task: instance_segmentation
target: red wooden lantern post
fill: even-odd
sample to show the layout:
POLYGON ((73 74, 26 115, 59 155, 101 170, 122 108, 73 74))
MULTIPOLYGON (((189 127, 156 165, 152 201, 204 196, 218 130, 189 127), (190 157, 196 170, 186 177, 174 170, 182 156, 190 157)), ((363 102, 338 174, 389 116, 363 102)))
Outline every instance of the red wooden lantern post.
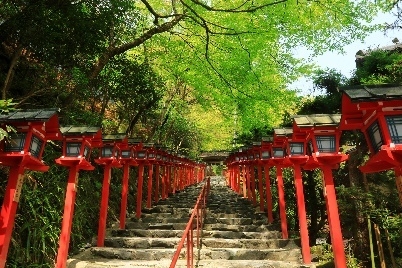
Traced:
POLYGON ((235 190, 235 175, 233 159, 233 154, 230 154, 228 158, 226 160, 226 165, 228 170, 229 180, 229 185, 228 185, 234 192, 235 190))
POLYGON ((107 216, 109 193, 111 174, 112 168, 118 168, 123 167, 118 160, 119 159, 120 151, 119 145, 123 143, 127 143, 127 137, 124 135, 105 135, 102 137, 103 145, 101 150, 101 154, 99 158, 94 160, 98 164, 104 166, 104 173, 101 199, 100 214, 98 230, 97 245, 99 247, 104 247, 104 242, 106 230, 107 216))
POLYGON ((152 204, 152 198, 153 178, 153 171, 154 165, 156 162, 156 156, 157 154, 153 144, 144 144, 144 146, 147 150, 148 155, 147 160, 148 158, 148 176, 147 195, 147 208, 151 208, 152 204))
POLYGON ((163 171, 162 174, 162 190, 161 196, 162 200, 165 200, 167 197, 167 185, 168 167, 168 154, 167 152, 163 152, 162 154, 162 158, 161 165, 163 171))
POLYGON ((250 197, 252 201, 254 206, 257 206, 256 195, 255 175, 254 165, 255 166, 254 152, 252 147, 251 147, 247 149, 247 162, 250 185, 249 192, 249 199, 250 197))
MULTIPOLYGON (((161 167, 163 160, 163 156, 160 145, 159 147, 158 145, 155 151, 156 156, 155 165, 155 184, 154 201, 156 204, 159 200, 159 196, 160 188, 161 182, 160 184, 161 167)), ((163 174, 162 177, 163 179, 163 174)))
POLYGON ((148 164, 148 153, 146 149, 143 145, 142 143, 141 143, 136 146, 135 147, 135 160, 137 163, 139 168, 138 171, 138 179, 137 192, 136 213, 136 218, 141 218, 142 202, 143 180, 144 170, 144 166, 148 164))
POLYGON ((367 85, 350 88, 343 88, 341 128, 343 130, 351 130, 358 129, 363 132, 369 147, 371 154, 370 159, 359 169, 364 173, 373 173, 392 169, 395 171, 397 187, 401 206, 402 204, 402 125, 402 86, 385 85, 371 86, 367 85))
POLYGON ((299 223, 301 241, 302 251, 303 260, 305 264, 311 264, 311 258, 309 242, 308 228, 303 187, 302 174, 301 165, 305 164, 309 158, 306 152, 306 146, 305 142, 306 134, 304 133, 300 133, 294 132, 292 137, 287 139, 287 149, 288 155, 287 157, 293 165, 295 185, 299 223))
POLYGON ((92 147, 100 147, 102 143, 101 130, 97 127, 81 127, 70 126, 59 129, 63 135, 63 155, 54 161, 58 164, 69 168, 69 175, 64 206, 63 218, 59 243, 59 247, 56 262, 56 268, 62 268, 66 267, 70 238, 74 209, 78 180, 79 170, 93 170, 94 168, 89 161, 92 147))
POLYGON ((41 161, 45 145, 47 140, 56 140, 61 139, 61 135, 59 131, 59 123, 56 109, 48 109, 44 110, 34 110, 18 111, 0 115, 0 123, 3 130, 7 131, 7 126, 11 126, 17 131, 11 134, 8 141, 3 139, 0 144, 0 164, 11 167, 1 209, 0 228, 0 268, 4 268, 7 258, 8 250, 14 224, 15 218, 24 178, 25 169, 44 172, 50 168, 41 161))
POLYGON ((268 223, 273 223, 273 216, 272 195, 270 181, 270 176, 269 172, 270 168, 270 160, 271 156, 272 142, 271 144, 272 139, 268 137, 262 137, 262 140, 259 155, 260 153, 260 158, 259 160, 260 164, 264 169, 264 173, 266 185, 265 184, 266 190, 266 203, 267 207, 268 223))
POLYGON ((262 172, 262 168, 263 164, 261 161, 261 152, 260 154, 261 148, 261 142, 253 142, 253 147, 252 147, 254 158, 254 165, 258 166, 257 167, 258 186, 259 200, 259 206, 260 212, 264 212, 264 202, 265 202, 264 198, 263 189, 262 172))
POLYGON ((242 179, 241 174, 240 157, 239 153, 238 152, 234 154, 234 161, 235 177, 235 190, 239 196, 240 194, 241 196, 241 183, 242 179))
POLYGON ((332 173, 332 169, 337 168, 339 163, 347 160, 347 155, 339 153, 339 142, 341 133, 338 127, 341 115, 324 115, 312 115, 308 116, 302 115, 294 116, 294 131, 307 133, 306 140, 308 144, 307 148, 310 159, 303 168, 308 169, 320 168, 323 170, 325 191, 324 192, 326 203, 331 240, 335 263, 336 268, 346 268, 346 258, 344 250, 343 240, 334 184, 332 173))
POLYGON ((289 167, 291 162, 285 160, 285 146, 287 135, 289 135, 289 129, 275 129, 274 132, 274 136, 271 148, 271 156, 269 164, 276 167, 277 184, 278 192, 278 204, 279 208, 281 225, 282 237, 284 239, 288 239, 288 235, 285 198, 283 178, 282 168, 289 167))
POLYGON ((139 143, 141 140, 131 138, 126 141, 120 144, 120 156, 119 161, 123 166, 122 192, 120 211, 119 222, 119 229, 125 229, 126 216, 127 212, 127 207, 129 178, 130 166, 133 165, 136 167, 137 163, 134 159, 134 145, 139 143))

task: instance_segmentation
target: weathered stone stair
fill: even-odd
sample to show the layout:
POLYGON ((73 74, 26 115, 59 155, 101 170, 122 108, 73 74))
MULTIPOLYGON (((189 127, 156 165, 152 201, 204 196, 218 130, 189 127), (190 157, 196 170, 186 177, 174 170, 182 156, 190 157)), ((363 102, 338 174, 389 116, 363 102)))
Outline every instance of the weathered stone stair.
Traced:
MULTIPOLYGON (((265 214, 256 212, 250 201, 240 197, 225 186, 222 178, 214 177, 211 181, 211 191, 208 198, 206 218, 202 235, 200 249, 194 248, 195 258, 201 260, 195 261, 196 267, 226 267, 239 268, 243 267, 276 268, 286 268, 307 267, 301 264, 301 255, 298 239, 282 239, 277 225, 267 225, 267 219, 265 214)), ((105 241, 105 247, 92 247, 79 255, 69 260, 68 268, 135 267, 169 267, 170 263, 184 230, 202 185, 195 185, 187 188, 181 192, 171 196, 166 200, 161 201, 151 209, 144 209, 141 219, 131 218, 127 221, 125 230, 111 229, 105 241)), ((176 267, 185 267, 184 250, 176 267)))

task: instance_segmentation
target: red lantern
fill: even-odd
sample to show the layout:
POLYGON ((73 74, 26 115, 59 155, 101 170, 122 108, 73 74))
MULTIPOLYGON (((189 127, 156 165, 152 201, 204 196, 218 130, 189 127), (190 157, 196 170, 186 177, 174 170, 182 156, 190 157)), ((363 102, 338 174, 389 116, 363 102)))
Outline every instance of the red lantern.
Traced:
POLYGON ((50 168, 42 162, 42 156, 47 140, 57 140, 61 139, 58 117, 57 113, 58 109, 44 109, 42 110, 33 110, 17 111, 0 114, 0 125, 3 131, 7 132, 10 126, 17 132, 12 132, 7 140, 3 139, 0 144, 0 164, 6 166, 10 166, 10 170, 6 189, 1 210, 0 243, 0 268, 5 267, 14 221, 23 183, 25 169, 45 172, 50 168))

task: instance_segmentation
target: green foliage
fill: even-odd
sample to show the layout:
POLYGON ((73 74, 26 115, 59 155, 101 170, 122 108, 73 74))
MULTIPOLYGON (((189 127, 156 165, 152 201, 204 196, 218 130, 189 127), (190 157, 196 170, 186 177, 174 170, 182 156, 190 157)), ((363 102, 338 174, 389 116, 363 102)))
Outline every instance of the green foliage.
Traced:
POLYGON ((373 84, 396 83, 401 83, 402 65, 402 55, 398 50, 392 51, 386 51, 379 49, 377 50, 369 51, 368 55, 364 56, 364 57, 361 61, 359 68, 355 72, 355 74, 352 80, 353 84, 373 84))

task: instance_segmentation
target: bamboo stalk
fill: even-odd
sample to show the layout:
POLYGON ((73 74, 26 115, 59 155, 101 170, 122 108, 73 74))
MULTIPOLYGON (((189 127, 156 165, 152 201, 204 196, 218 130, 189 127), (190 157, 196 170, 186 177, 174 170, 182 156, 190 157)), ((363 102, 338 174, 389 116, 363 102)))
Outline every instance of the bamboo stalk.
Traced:
POLYGON ((375 222, 374 225, 374 229, 376 237, 378 249, 379 255, 380 260, 381 268, 386 268, 385 259, 384 255, 383 248, 381 240, 381 236, 379 227, 375 222))
POLYGON ((370 250, 371 266, 373 268, 375 268, 375 263, 374 248, 372 238, 372 234, 371 221, 369 217, 368 218, 368 230, 369 234, 370 250))
POLYGON ((385 232, 387 240, 388 248, 389 250, 392 263, 392 267, 395 268, 397 268, 395 259, 393 254, 393 250, 390 239, 389 233, 387 229, 385 229, 385 232))

